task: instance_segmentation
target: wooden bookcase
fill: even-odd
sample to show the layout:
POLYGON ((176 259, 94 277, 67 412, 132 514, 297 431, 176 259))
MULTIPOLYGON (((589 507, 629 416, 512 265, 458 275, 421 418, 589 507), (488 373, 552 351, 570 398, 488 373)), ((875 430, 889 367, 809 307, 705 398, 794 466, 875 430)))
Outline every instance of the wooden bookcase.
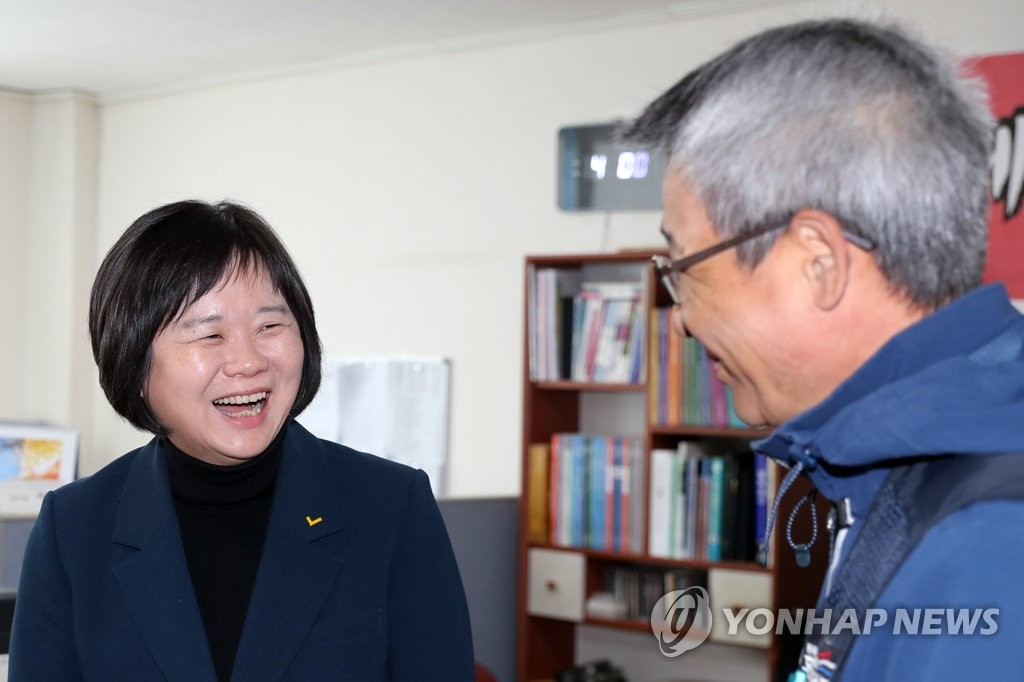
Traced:
MULTIPOLYGON (((650 632, 649 625, 637 621, 595 619, 584 614, 574 621, 531 615, 529 608, 531 577, 531 551, 552 550, 563 552, 576 566, 583 565, 584 598, 599 590, 603 572, 608 566, 666 567, 707 571, 727 569, 757 573, 769 577, 773 609, 813 607, 826 569, 828 536, 825 526, 826 500, 818 500, 819 535, 811 568, 799 568, 785 541, 785 523, 794 504, 810 489, 805 481, 798 480, 780 508, 772 538, 774 562, 766 569, 753 562, 668 559, 648 555, 647 532, 650 500, 644 501, 644 552, 631 554, 531 543, 528 535, 530 490, 529 445, 550 442, 552 434, 577 432, 587 423, 586 412, 593 397, 625 396, 644 408, 630 434, 643 436, 645 462, 642 486, 650 492, 650 451, 655 448, 674 448, 681 440, 732 441, 742 448, 753 439, 765 436, 766 430, 700 426, 656 426, 648 419, 647 380, 655 364, 649 357, 639 383, 583 383, 563 380, 539 382, 531 380, 529 341, 530 327, 529 301, 531 272, 539 268, 577 269, 631 267, 644 274, 642 306, 647 316, 653 308, 671 305, 650 264, 651 251, 591 255, 535 256, 526 258, 524 324, 522 467, 518 547, 517 682, 553 681, 556 673, 584 661, 576 661, 576 628, 582 624, 626 632, 650 632)), ((766 678, 781 682, 795 664, 800 643, 798 638, 772 637, 766 659, 770 667, 766 678)), ((794 537, 807 538, 810 534, 810 520, 805 507, 794 527, 794 537)), ((660 656, 652 636, 652 656, 660 656)), ((689 652, 676 659, 682 665, 689 652)), ((782 472, 776 471, 776 480, 781 480, 782 472)), ((632 677, 629 682, 646 682, 632 677)), ((769 503, 775 492, 769 490, 769 503)))

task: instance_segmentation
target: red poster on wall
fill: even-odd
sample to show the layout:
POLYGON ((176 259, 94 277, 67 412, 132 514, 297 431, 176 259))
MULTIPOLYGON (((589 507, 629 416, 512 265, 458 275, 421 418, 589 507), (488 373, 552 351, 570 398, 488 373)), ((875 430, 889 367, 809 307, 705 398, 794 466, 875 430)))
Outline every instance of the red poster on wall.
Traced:
POLYGON ((986 282, 1004 281, 1012 298, 1024 299, 1024 172, 1024 53, 980 57, 969 61, 969 67, 988 81, 992 110, 997 120, 991 168, 992 176, 992 198, 989 217, 989 251, 984 277, 986 282))

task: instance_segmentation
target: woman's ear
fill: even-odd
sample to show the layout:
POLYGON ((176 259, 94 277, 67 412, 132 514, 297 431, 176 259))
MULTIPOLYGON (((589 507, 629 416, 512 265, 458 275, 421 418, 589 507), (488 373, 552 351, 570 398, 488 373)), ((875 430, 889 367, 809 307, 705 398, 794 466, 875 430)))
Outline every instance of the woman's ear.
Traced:
POLYGON ((847 289, 851 272, 848 245, 839 222, 830 214, 814 209, 804 209, 795 214, 790 224, 789 235, 798 250, 802 277, 814 304, 820 310, 827 311, 836 307, 841 301, 847 289))

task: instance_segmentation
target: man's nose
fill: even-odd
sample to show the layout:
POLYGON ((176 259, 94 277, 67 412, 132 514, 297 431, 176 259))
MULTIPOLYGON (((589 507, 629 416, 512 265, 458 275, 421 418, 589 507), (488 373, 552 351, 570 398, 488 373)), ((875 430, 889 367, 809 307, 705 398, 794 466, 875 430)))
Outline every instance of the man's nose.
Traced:
POLYGON ((681 307, 678 305, 674 305, 670 313, 671 324, 675 332, 684 338, 693 336, 690 333, 683 320, 682 311, 681 307))

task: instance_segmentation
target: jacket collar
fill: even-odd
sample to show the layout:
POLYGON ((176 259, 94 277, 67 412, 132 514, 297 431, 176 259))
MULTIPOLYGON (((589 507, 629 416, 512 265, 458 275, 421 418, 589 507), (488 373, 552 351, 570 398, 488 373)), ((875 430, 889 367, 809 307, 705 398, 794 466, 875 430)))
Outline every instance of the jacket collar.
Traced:
MULTIPOLYGON (((280 679, 329 595, 343 557, 317 541, 341 531, 344 525, 323 444, 293 420, 289 423, 263 552, 232 676, 234 680, 280 679)), ((168 682, 216 682, 201 616, 195 600, 170 491, 164 454, 155 439, 139 451, 127 477, 111 539, 123 549, 112 568, 128 609, 143 638, 168 682)))
MULTIPOLYGON (((866 503, 881 480, 879 473, 896 458, 958 451, 955 432, 975 431, 970 447, 988 447, 978 441, 976 431, 951 422, 952 415, 966 415, 965 406, 983 399, 973 391, 991 393, 992 383, 978 384, 978 377, 987 373, 1008 386, 1020 378, 997 364, 1019 360, 1022 317, 1010 304, 1003 284, 993 284, 974 290, 928 316, 890 339, 879 351, 822 402, 777 428, 769 437, 754 443, 754 448, 790 466, 800 461, 817 487, 829 498, 855 497, 866 503), (995 350, 989 369, 979 368, 978 358, 995 350)), ((993 408, 1018 409, 1002 397, 991 396, 993 408)), ((993 443, 991 447, 998 452, 1003 444, 993 443)))
POLYGON ((132 619, 159 667, 169 682, 217 682, 200 613, 194 597, 170 490, 165 459, 155 438, 138 452, 129 471, 119 503, 112 539, 121 548, 113 563, 112 570, 132 619))
POLYGON ((317 542, 342 531, 344 524, 337 495, 340 487, 333 481, 326 450, 321 442, 295 421, 289 423, 264 549, 232 675, 234 681, 281 679, 332 591, 336 576, 344 560, 338 549, 339 544, 317 542))

